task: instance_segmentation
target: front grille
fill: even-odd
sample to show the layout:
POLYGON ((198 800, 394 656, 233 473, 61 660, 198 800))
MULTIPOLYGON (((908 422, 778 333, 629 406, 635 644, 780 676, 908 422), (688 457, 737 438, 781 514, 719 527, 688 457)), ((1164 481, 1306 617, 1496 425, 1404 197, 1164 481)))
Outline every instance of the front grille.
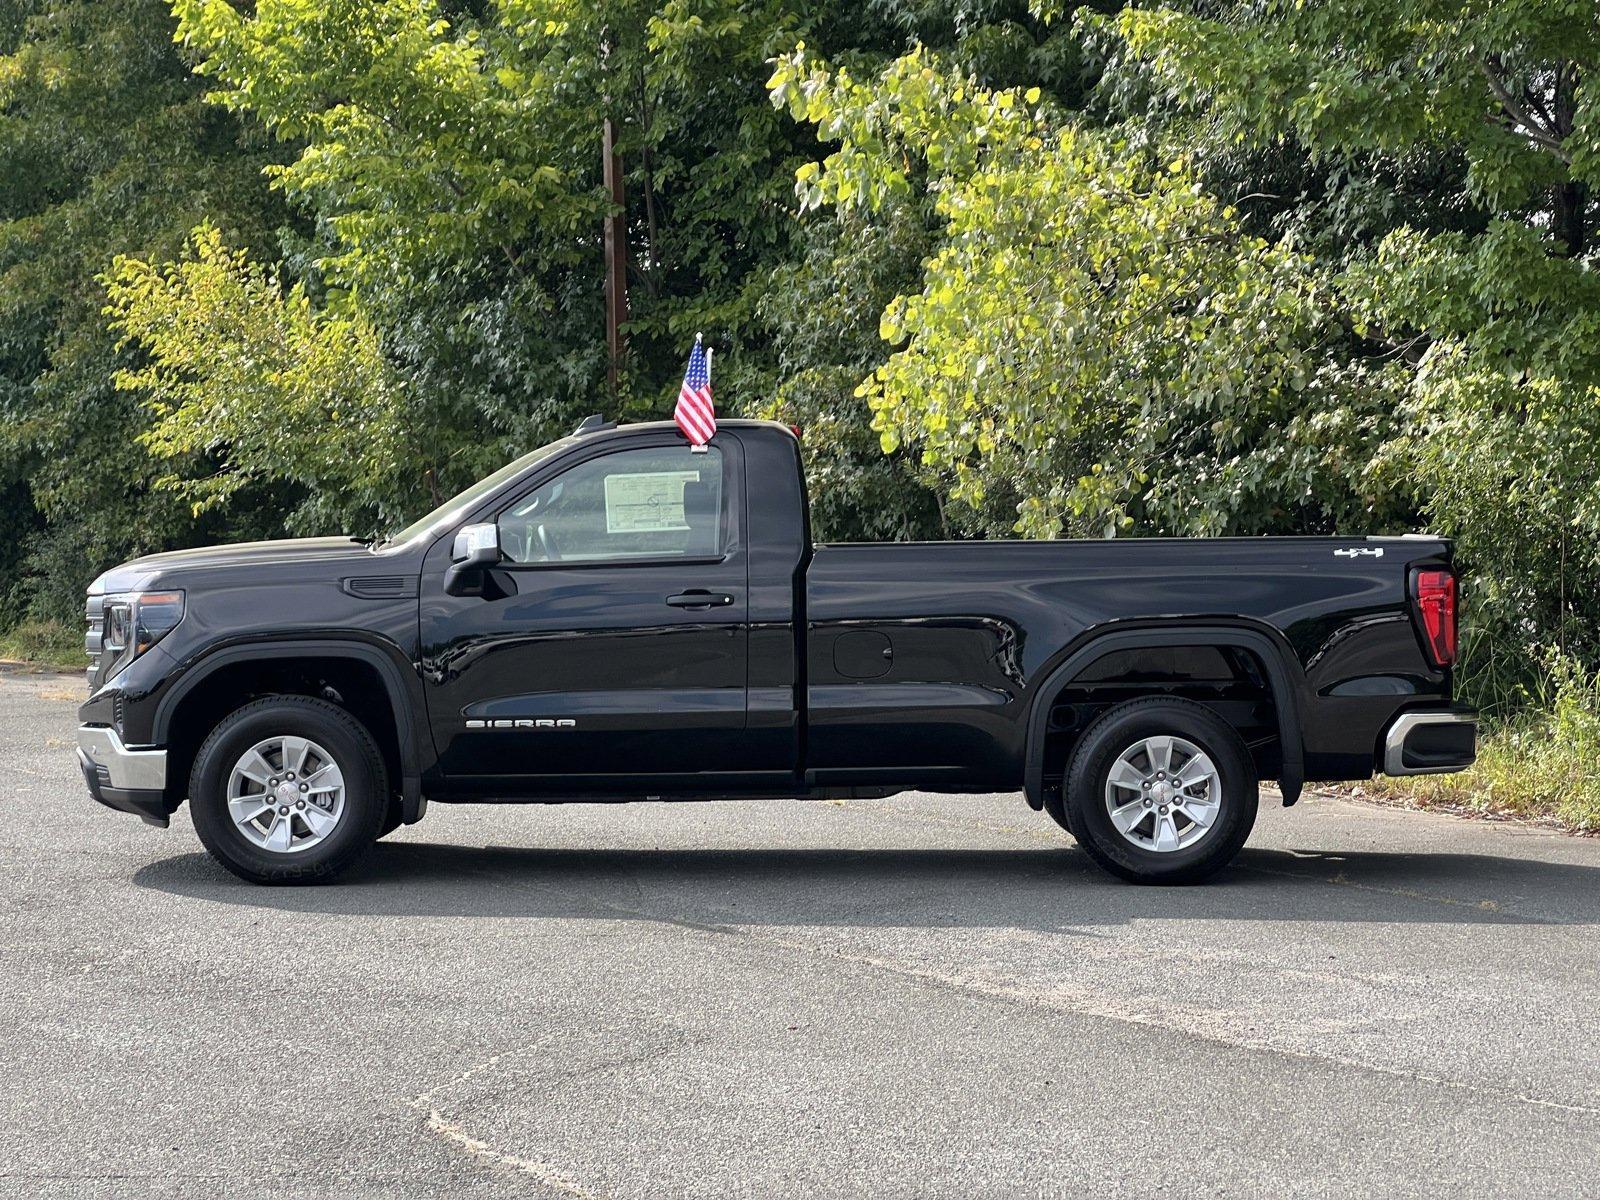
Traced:
POLYGON ((89 660, 87 674, 88 680, 92 686, 98 669, 102 643, 104 598, 98 594, 90 594, 87 600, 85 617, 86 621, 85 648, 89 660))

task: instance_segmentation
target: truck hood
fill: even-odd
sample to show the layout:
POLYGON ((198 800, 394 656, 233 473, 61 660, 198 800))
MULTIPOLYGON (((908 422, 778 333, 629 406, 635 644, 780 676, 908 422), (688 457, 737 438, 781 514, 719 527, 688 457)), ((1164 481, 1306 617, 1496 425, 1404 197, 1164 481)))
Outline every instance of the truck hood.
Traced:
POLYGON ((370 554, 366 544, 350 537, 322 537, 238 543, 155 554, 135 559, 104 572, 88 588, 89 595, 116 593, 139 590, 157 577, 213 568, 284 564, 301 564, 339 560, 360 561, 370 554))

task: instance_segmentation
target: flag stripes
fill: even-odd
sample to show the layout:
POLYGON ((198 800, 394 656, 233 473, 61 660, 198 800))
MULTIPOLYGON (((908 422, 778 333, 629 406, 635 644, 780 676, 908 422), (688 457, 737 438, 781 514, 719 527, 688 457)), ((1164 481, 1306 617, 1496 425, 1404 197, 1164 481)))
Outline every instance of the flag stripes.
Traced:
POLYGON ((674 421, 690 443, 697 446, 706 444, 716 432, 716 420, 712 397, 708 356, 702 347, 701 336, 697 334, 674 412, 674 421))

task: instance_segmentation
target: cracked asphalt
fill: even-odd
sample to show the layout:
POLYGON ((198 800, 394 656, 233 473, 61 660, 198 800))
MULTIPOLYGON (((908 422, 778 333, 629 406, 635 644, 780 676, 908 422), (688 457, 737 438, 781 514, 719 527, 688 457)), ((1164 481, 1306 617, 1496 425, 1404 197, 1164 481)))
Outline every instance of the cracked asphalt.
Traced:
POLYGON ((1238 865, 1204 888, 1147 890, 1113 882, 1018 796, 688 805, 433 808, 423 823, 394 834, 341 886, 292 890, 253 889, 210 864, 183 812, 159 831, 88 801, 72 758, 74 678, 0 675, 0 750, 5 758, 0 868, 0 1194, 22 1196, 806 1196, 1597 1195, 1600 1173, 1600 842, 1312 797, 1286 812, 1271 797, 1238 865))

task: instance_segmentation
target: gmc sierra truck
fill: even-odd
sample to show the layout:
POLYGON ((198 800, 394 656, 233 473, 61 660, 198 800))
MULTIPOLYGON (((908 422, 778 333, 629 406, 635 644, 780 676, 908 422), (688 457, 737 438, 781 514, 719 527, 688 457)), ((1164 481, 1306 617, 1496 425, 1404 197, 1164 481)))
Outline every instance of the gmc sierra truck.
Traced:
POLYGON ((382 543, 332 537, 232 545, 145 556, 100 575, 88 593, 89 699, 80 707, 79 764, 94 799, 163 827, 186 798, 200 839, 226 869, 259 884, 331 879, 389 830, 420 820, 429 802, 555 803, 662 799, 883 797, 904 789, 980 794, 1020 791, 1108 870, 1133 881, 1189 882, 1230 862, 1253 826, 1262 779, 1293 805, 1304 783, 1459 770, 1475 758, 1476 714, 1451 702, 1459 601, 1449 542, 1433 537, 1317 537, 812 545, 798 436, 782 424, 728 420, 699 452, 669 423, 616 426, 593 416, 572 433, 505 466, 382 543))

